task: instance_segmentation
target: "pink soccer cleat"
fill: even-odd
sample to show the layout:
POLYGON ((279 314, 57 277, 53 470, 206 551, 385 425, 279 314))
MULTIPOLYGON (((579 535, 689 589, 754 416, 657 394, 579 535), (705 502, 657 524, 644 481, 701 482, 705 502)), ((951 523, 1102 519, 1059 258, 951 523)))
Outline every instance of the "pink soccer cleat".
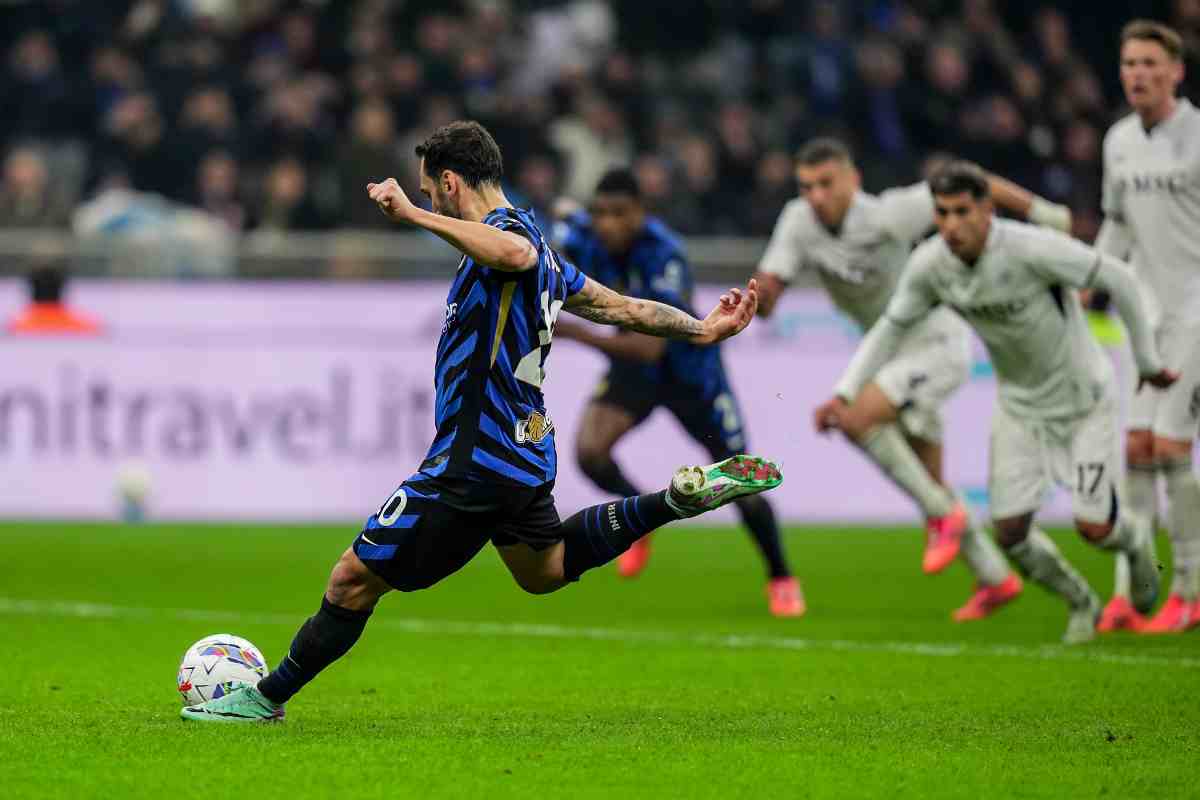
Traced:
POLYGON ((651 534, 647 534, 632 545, 627 551, 619 556, 617 563, 619 576, 630 579, 637 577, 647 566, 651 552, 651 534))
POLYGON ((968 512, 962 504, 958 502, 948 515, 938 518, 930 518, 926 524, 927 541, 923 559, 923 569, 926 574, 935 574, 945 569, 958 555, 962 538, 969 523, 968 512))
POLYGON ((1176 593, 1171 593, 1163 606, 1153 618, 1147 621, 1139 627, 1138 632, 1148 634, 1182 633, 1200 624, 1200 620, 1195 613, 1197 605, 1196 601, 1191 602, 1184 600, 1182 596, 1176 593))
POLYGON ((781 577, 770 580, 767 587, 770 613, 776 617, 800 617, 806 612, 806 605, 799 581, 794 577, 781 577))
POLYGON ((1140 631, 1146 622, 1136 610, 1127 597, 1116 595, 1109 602, 1103 610, 1096 629, 1100 633, 1108 633, 1120 630, 1140 631))
POLYGON ((1001 583, 993 586, 980 586, 964 605, 952 614, 953 621, 962 622, 978 620, 987 617, 997 609, 1018 597, 1023 589, 1023 583, 1015 573, 1010 573, 1001 583))

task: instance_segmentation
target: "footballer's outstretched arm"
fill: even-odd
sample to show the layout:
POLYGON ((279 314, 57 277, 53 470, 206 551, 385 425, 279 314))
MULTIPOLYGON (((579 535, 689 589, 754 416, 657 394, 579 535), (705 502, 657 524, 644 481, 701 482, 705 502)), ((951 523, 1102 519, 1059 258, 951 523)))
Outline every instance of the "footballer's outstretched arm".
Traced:
POLYGON ((1131 268, 1121 261, 1060 233, 1045 231, 1041 233, 1036 256, 1030 263, 1034 270, 1040 274, 1049 286, 1063 285, 1078 289, 1100 288, 1109 292, 1127 329, 1141 380, 1160 388, 1168 387, 1178 378, 1178 374, 1164 368, 1155 341, 1147 305, 1131 268))
POLYGON ((866 384, 872 379, 882 366, 892 359, 899 348, 905 333, 910 325, 900 325, 885 314, 871 328, 861 342, 852 359, 835 388, 835 394, 847 402, 852 402, 866 384))
POLYGON ((367 188, 370 197, 388 217, 395 221, 420 227, 435 234, 479 264, 505 271, 523 271, 536 265, 538 258, 537 252, 530 241, 519 235, 483 223, 456 219, 431 212, 415 206, 392 177, 381 183, 369 183, 367 188))
POLYGON ((740 332, 750 323, 757 309, 757 283, 752 279, 744 291, 736 288, 721 296, 717 306, 703 321, 667 304, 622 295, 587 277, 583 289, 567 299, 564 308, 579 316, 594 322, 612 325, 628 330, 664 338, 683 339, 696 344, 714 344, 740 332))
POLYGON ((1170 386, 1179 377, 1177 373, 1165 368, 1158 351, 1147 305, 1132 270, 1124 263, 1101 253, 1096 252, 1096 263, 1089 287, 1101 288, 1109 293, 1129 334, 1131 347, 1139 370, 1139 389, 1142 383, 1149 383, 1158 388, 1170 386))
POLYGON ((1024 218, 1034 224, 1059 230, 1065 233, 1070 233, 1072 225, 1071 211, 1067 206, 1053 203, 1026 189, 1013 182, 992 173, 988 173, 988 183, 991 196, 996 205, 1000 208, 1024 218))
POLYGON ((753 277, 758 282, 759 298, 758 314, 766 318, 773 313, 778 300, 798 271, 802 258, 803 205, 793 201, 782 210, 778 218, 767 246, 753 277))
POLYGON ((1134 242, 1132 231, 1127 224, 1116 217, 1110 215, 1105 218, 1096 237, 1094 247, 1101 253, 1122 260, 1127 260, 1134 242))

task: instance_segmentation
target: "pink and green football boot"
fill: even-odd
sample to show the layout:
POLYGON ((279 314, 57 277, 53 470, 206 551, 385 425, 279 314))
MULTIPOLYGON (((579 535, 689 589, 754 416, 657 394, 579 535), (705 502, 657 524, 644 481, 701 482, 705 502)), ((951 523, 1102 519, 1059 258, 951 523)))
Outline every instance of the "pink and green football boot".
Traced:
POLYGON ((738 455, 707 466, 684 466, 675 472, 666 496, 666 503, 682 518, 693 517, 716 509, 740 497, 759 493, 778 487, 783 481, 782 472, 774 462, 759 457, 747 455, 738 455))

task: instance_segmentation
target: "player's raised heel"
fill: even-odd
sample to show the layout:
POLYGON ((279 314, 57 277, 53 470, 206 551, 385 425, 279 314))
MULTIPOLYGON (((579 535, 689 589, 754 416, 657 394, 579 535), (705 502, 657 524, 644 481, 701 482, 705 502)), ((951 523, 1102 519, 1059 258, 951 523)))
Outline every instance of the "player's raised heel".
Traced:
POLYGON ((264 697, 254 686, 244 683, 241 687, 219 698, 213 699, 199 705, 181 708, 181 719, 208 722, 233 723, 258 723, 282 721, 285 715, 284 707, 276 705, 264 697))
POLYGON ((720 507, 740 497, 759 493, 775 488, 782 483, 783 477, 778 465, 766 459, 747 455, 738 455, 707 466, 683 466, 674 473, 665 501, 681 518, 693 517, 720 507))
POLYGON ((1068 621, 1067 629, 1062 640, 1064 644, 1071 645, 1084 643, 1093 640, 1096 635, 1096 627, 1102 611, 1102 606, 1099 596, 1093 592, 1089 592, 1087 605, 1072 609, 1068 621))

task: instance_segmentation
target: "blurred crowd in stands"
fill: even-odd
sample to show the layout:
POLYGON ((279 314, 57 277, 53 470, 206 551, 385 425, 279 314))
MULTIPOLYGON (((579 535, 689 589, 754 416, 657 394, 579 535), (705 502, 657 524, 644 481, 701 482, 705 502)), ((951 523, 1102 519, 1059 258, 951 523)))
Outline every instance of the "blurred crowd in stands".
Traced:
MULTIPOLYGON (((813 134, 841 134, 854 145, 870 190, 918 178, 930 155, 963 155, 1075 209, 1082 236, 1092 233, 1098 213, 1101 139, 1123 106, 1117 81, 1117 33, 1132 9, 1125 3, 904 0, 695 0, 357 0, 10 0, 0 5, 3 174, 0 178, 0 227, 69 227, 79 205, 150 192, 218 219, 232 231, 383 227, 388 223, 365 197, 366 182, 395 174, 415 194, 414 146, 434 127, 459 117, 477 118, 492 130, 505 152, 509 196, 544 213, 560 194, 583 201, 606 166, 632 163, 652 208, 685 234, 765 235, 794 189, 791 153, 813 134)), ((1185 34, 1194 58, 1200 39, 1200 0, 1138 4, 1137 14, 1169 21, 1185 34)), ((125 225, 131 210, 122 204, 124 216, 105 215, 106 225, 125 225)))

